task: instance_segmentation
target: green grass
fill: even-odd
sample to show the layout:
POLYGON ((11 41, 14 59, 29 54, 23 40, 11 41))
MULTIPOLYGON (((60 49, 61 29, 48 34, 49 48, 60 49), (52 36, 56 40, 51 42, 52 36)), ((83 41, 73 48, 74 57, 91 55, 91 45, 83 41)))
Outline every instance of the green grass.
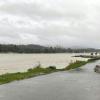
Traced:
POLYGON ((65 69, 65 70, 69 70, 77 68, 82 66, 88 63, 86 62, 88 61, 77 61, 73 63, 70 63, 65 69))
POLYGON ((89 63, 93 62, 100 59, 100 58, 91 58, 93 59, 89 59, 88 61, 77 61, 73 63, 71 63, 66 67, 63 69, 56 69, 56 67, 54 66, 50 66, 47 68, 42 68, 41 65, 38 66, 34 68, 29 69, 25 72, 10 73, 5 74, 1 75, 0 76, 0 84, 2 84, 9 83, 9 82, 21 80, 30 78, 35 77, 41 75, 43 75, 55 72, 60 71, 64 71, 74 69, 80 67, 81 67, 86 64, 89 63))
POLYGON ((69 70, 77 68, 82 66, 88 63, 94 62, 95 61, 100 60, 100 57, 94 57, 86 61, 77 61, 73 63, 71 63, 63 70, 69 70))
POLYGON ((13 73, 9 73, 1 75, 0 76, 0 84, 3 84, 8 83, 13 81, 25 79, 37 76, 42 75, 48 74, 54 72, 59 71, 55 68, 51 67, 46 68, 36 67, 37 68, 29 69, 28 68, 27 72, 23 72, 13 73))

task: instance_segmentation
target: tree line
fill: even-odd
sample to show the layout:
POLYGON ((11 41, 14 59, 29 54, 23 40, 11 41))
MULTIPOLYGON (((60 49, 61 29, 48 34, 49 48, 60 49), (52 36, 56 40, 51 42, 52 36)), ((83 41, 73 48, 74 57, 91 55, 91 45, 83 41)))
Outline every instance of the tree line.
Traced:
POLYGON ((27 45, 21 45, 7 44, 0 44, 0 53, 11 53, 9 52, 18 53, 66 53, 64 52, 69 53, 76 53, 91 52, 95 52, 100 51, 100 50, 90 48, 82 49, 74 49, 70 48, 56 47, 48 47, 50 46, 47 47, 39 45, 35 45, 31 44, 27 45))

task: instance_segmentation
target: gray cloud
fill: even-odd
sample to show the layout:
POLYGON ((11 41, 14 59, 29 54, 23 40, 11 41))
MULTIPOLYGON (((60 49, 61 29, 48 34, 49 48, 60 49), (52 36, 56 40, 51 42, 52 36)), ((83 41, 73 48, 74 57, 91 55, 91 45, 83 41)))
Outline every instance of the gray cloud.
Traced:
POLYGON ((80 46, 83 47, 92 47, 99 48, 100 40, 100 30, 99 26, 100 22, 99 17, 100 19, 100 1, 98 0, 50 0, 0 0, 0 43, 8 43, 27 44, 32 43, 36 44, 49 45, 62 45, 66 47, 80 46))

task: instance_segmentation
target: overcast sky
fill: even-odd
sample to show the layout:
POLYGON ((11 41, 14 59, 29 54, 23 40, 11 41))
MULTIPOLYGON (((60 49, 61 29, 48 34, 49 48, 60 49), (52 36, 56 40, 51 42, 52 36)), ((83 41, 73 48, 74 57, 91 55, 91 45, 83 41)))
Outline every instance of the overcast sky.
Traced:
POLYGON ((61 45, 67 47, 89 47, 100 48, 100 0, 0 0, 0 43, 4 43, 25 44, 31 44, 52 45, 61 45))

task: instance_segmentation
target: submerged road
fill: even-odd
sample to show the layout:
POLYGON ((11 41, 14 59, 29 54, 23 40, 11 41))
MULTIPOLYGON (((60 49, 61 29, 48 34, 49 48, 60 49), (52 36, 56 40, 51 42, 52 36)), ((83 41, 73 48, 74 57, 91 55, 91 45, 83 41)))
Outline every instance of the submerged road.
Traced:
POLYGON ((20 81, 13 82, 9 84, 1 85, 0 88, 0 100, 100 100, 100 74, 94 72, 94 70, 93 70, 96 64, 100 64, 100 61, 96 61, 98 62, 91 63, 86 65, 79 71, 60 72, 59 72, 43 76, 41 76, 33 78, 20 81))

